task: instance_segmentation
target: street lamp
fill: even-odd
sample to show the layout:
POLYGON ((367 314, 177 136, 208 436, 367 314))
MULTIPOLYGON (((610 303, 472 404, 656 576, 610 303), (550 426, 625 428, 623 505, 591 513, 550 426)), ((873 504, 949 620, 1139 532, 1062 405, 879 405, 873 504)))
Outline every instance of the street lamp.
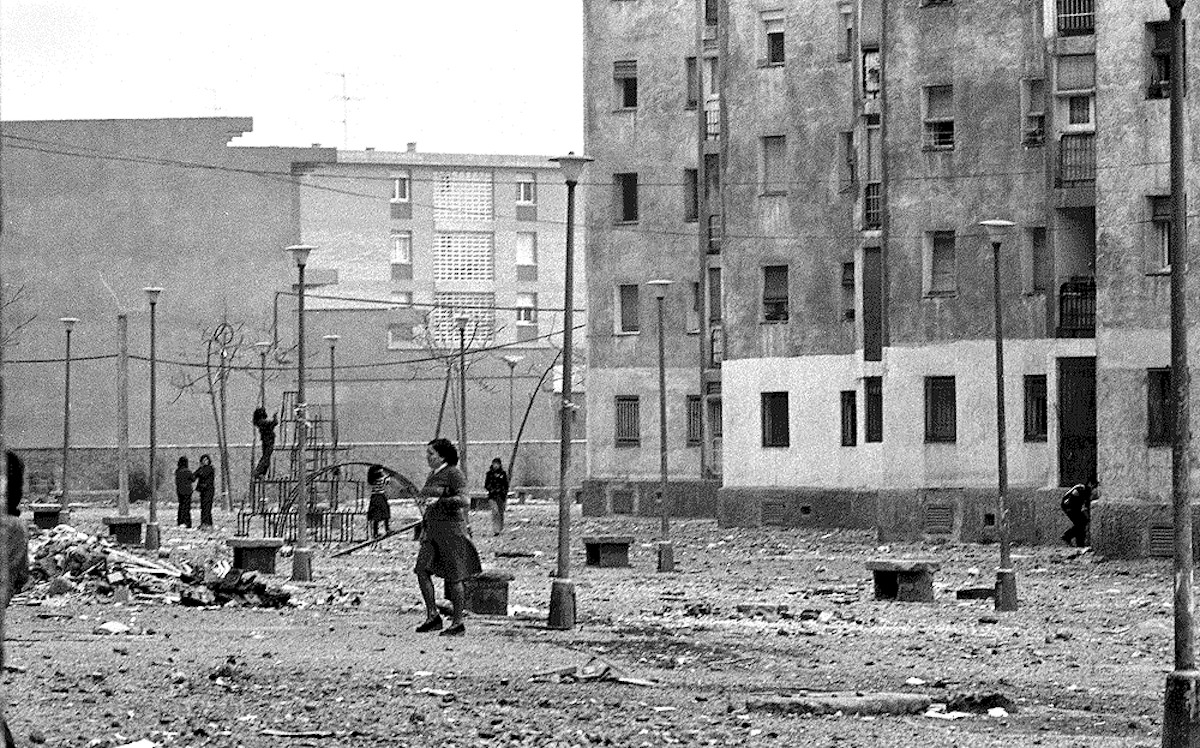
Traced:
MULTIPOLYGON (((502 358, 509 367, 509 422, 508 435, 510 443, 514 437, 514 404, 515 366, 524 359, 524 356, 514 355, 507 355, 502 358)), ((511 464, 508 470, 512 470, 511 464)))
POLYGON ((286 248, 292 255, 298 270, 298 341, 296 417, 297 467, 296 538, 293 556, 292 581, 309 582, 312 578, 312 549, 308 547, 308 522, 309 488, 306 460, 307 421, 305 391, 305 330, 304 325, 305 269, 309 254, 315 247, 304 245, 293 245, 286 248))
POLYGON ((1015 571, 1011 565, 1009 527, 1007 512, 1008 474, 1007 465, 1003 336, 1000 275, 1000 250, 1002 241, 1008 232, 1015 224, 1009 220, 991 219, 979 222, 985 229, 992 248, 994 319, 995 333, 997 445, 998 484, 997 511, 997 523, 1000 551, 1000 566, 996 574, 995 610, 1000 611, 1015 611, 1018 607, 1018 602, 1015 571))
POLYGON ((63 432, 61 482, 61 511, 66 512, 68 504, 68 460, 70 417, 70 376, 71 354, 71 335, 73 327, 79 322, 79 318, 63 317, 59 319, 65 329, 65 358, 64 391, 63 432))
POLYGON ((660 505, 661 515, 660 538, 658 546, 658 572, 674 572, 673 547, 670 537, 670 513, 671 509, 668 497, 667 409, 666 403, 667 395, 665 369, 664 303, 667 287, 673 284, 671 280, 660 279, 647 282, 651 288, 657 301, 659 402, 660 438, 660 505))
POLYGON ((567 156, 550 159, 559 165, 567 187, 567 212, 564 266, 564 304, 563 327, 562 399, 560 409, 559 523, 558 528, 557 571, 552 583, 548 623, 551 629, 572 629, 575 623, 576 603, 574 586, 570 579, 570 519, 572 502, 568 489, 567 476, 570 462, 573 407, 572 396, 573 295, 574 275, 573 269, 575 206, 575 189, 584 168, 593 159, 570 152, 567 156))
POLYGON ((340 337, 336 334, 328 334, 322 337, 329 344, 330 388, 330 403, 331 436, 335 463, 337 461, 338 439, 338 430, 335 363, 335 346, 340 337))
POLYGON ((468 444, 467 429, 467 402, 465 381, 465 333, 467 325, 470 321, 470 317, 463 315, 458 315, 453 318, 459 336, 459 374, 460 396, 460 428, 459 467, 465 478, 467 470, 467 448, 468 444))
POLYGON ((160 530, 157 518, 157 494, 156 465, 157 437, 157 393, 156 378, 157 366, 156 343, 156 307, 158 299, 163 290, 161 287, 144 287, 143 291, 148 301, 150 309, 150 357, 149 412, 149 472, 148 483, 150 492, 149 521, 146 528, 145 547, 150 550, 157 550, 160 546, 160 530))
POLYGON ((253 344, 260 356, 260 372, 259 405, 265 408, 265 371, 267 354, 272 345, 272 341, 260 341, 253 344))

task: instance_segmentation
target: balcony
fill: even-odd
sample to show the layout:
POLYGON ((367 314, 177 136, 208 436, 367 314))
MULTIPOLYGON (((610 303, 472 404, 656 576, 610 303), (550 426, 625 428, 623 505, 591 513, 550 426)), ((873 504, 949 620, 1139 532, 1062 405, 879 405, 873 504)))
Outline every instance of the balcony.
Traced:
POLYGON ((1095 135, 1091 133, 1065 134, 1060 138, 1058 153, 1058 168, 1056 178, 1056 187, 1068 188, 1094 185, 1096 169, 1095 164, 1095 135))
POLYGON ((707 238, 708 236, 708 254, 719 254, 721 250, 721 246, 723 237, 723 222, 720 214, 713 214, 708 217, 707 238))
POLYGON ((1095 336, 1095 312, 1096 292, 1095 279, 1091 277, 1074 277, 1061 286, 1059 294, 1059 318, 1056 336, 1060 338, 1091 338, 1095 336))
POLYGON ((713 99, 705 102, 704 111, 706 139, 710 141, 715 141, 719 139, 720 135, 721 124, 719 104, 719 100, 713 99))
POLYGON ((1059 36, 1077 36, 1092 35, 1094 31, 1094 0, 1057 0, 1057 32, 1059 36))

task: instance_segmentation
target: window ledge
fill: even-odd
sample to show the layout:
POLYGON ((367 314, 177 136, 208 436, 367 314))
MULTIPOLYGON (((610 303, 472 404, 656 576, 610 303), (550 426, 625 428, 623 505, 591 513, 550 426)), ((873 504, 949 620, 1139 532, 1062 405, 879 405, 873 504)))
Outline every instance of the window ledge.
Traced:
POLYGON ((759 324, 768 325, 784 325, 789 323, 789 319, 775 320, 767 320, 763 319, 765 320, 760 320, 759 324))
POLYGON ((636 444, 628 443, 617 443, 613 446, 617 449, 638 449, 641 447, 640 443, 636 444))
POLYGON ((1048 443, 1048 438, 1046 435, 1032 436, 1026 435, 1024 438, 1024 442, 1029 443, 1048 443))
POLYGON ((615 114, 622 113, 633 112, 637 112, 637 107, 616 107, 610 111, 615 114))
POLYGON ((785 190, 768 190, 760 193, 759 197, 784 197, 789 193, 785 190))
POLYGON ((956 444, 956 439, 932 439, 927 437, 924 443, 927 445, 948 445, 952 446, 956 444))
POLYGON ((765 449, 789 449, 791 444, 783 445, 766 445, 764 444, 762 448, 765 449))
POLYGON ((777 68, 781 68, 785 67, 786 62, 769 62, 763 61, 758 64, 758 68, 762 69, 777 68))
POLYGON ((388 202, 395 204, 406 204, 411 201, 408 199, 401 199, 391 198, 388 202))
POLYGON ((933 291, 924 293, 923 298, 927 299, 950 298, 958 297, 957 291, 942 291, 932 292, 933 291))
POLYGON ((516 201, 515 205, 523 207, 537 207, 537 202, 516 201))
POLYGON ((946 146, 928 145, 923 145, 921 150, 928 152, 944 152, 953 151, 956 147, 953 145, 946 146))
POLYGON ((1170 268, 1163 268, 1163 269, 1152 271, 1147 272, 1145 275, 1148 277, 1156 277, 1169 278, 1171 274, 1170 268))
POLYGON ((636 336, 640 335, 641 330, 635 331, 623 331, 617 330, 612 333, 614 337, 623 337, 636 336))
POLYGON ((632 225, 636 225, 638 222, 638 220, 615 220, 613 224, 619 226, 632 225))

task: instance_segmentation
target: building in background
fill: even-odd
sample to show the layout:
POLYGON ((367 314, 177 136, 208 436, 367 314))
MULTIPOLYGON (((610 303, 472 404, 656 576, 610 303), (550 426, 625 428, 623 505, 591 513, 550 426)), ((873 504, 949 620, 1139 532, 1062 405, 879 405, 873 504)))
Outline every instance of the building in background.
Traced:
POLYGON ((653 324, 641 268, 664 267, 674 280, 667 350, 672 374, 669 416, 673 471, 682 479, 700 479, 702 463, 685 452, 691 434, 720 435, 722 478, 718 514, 723 523, 875 526, 886 536, 947 535, 983 540, 995 534, 996 439, 991 247, 978 222, 996 217, 1016 222, 1001 249, 1012 525, 1020 540, 1056 541, 1062 520, 1056 504, 1060 489, 1100 473, 1110 522, 1098 511, 1097 543, 1107 552, 1149 553, 1168 518, 1169 454, 1167 447, 1167 277, 1162 268, 1167 218, 1167 86, 1172 69, 1162 3, 1064 0, 1006 5, 958 0, 884 4, 880 0, 800 1, 697 0, 665 13, 642 2, 586 3, 587 143, 596 182, 589 195, 590 429, 591 476, 608 487, 604 509, 631 508, 622 481, 654 476, 657 454, 653 324), (713 392, 722 392, 723 425, 690 423, 709 413, 713 392))
MULTIPOLYGON (((561 384, 553 371, 561 349, 566 209, 566 187, 556 163, 547 157, 421 153, 411 144, 406 152, 338 151, 336 163, 323 164, 304 175, 300 198, 301 240, 318 248, 309 259, 313 281, 309 346, 324 349, 323 334, 337 334, 339 437, 349 443, 417 442, 421 444, 439 433, 457 439, 459 334, 455 317, 466 317, 468 439, 480 447, 469 455, 477 476, 494 455, 508 461, 510 446, 533 399, 521 440, 531 442, 557 440, 557 393, 561 384)), ((554 483, 558 464, 550 460, 527 461, 514 474, 514 485, 554 483)), ((577 299, 583 299, 583 262, 576 261, 577 299)), ((328 390, 318 384, 311 402, 328 402, 328 390)), ((313 371, 319 382, 329 380, 318 364, 313 371)), ((581 349, 587 340, 582 328, 576 338, 581 349)))

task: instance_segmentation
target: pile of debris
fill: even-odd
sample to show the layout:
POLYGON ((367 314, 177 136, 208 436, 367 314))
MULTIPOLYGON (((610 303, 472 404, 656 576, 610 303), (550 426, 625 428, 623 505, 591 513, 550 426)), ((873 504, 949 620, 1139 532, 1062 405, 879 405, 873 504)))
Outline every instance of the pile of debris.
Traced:
POLYGON ((290 593, 260 580, 258 574, 231 568, 228 562, 210 562, 198 568, 186 562, 172 563, 159 559, 151 560, 119 548, 111 540, 78 531, 66 524, 31 537, 29 562, 33 596, 56 595, 76 591, 130 600, 136 595, 189 605, 204 606, 233 604, 267 607, 281 607, 289 603, 290 593))

